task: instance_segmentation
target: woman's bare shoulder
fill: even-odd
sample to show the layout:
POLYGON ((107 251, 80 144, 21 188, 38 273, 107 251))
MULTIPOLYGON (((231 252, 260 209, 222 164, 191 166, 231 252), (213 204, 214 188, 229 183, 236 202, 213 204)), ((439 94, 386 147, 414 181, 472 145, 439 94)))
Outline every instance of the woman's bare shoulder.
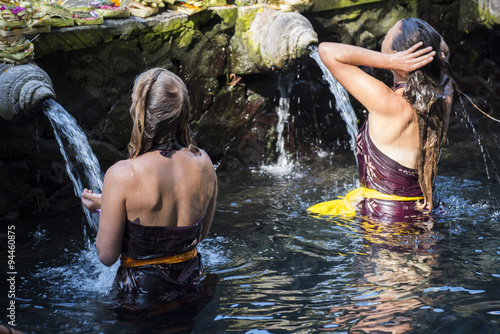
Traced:
POLYGON ((207 153, 203 149, 198 149, 199 152, 195 154, 185 148, 184 152, 189 158, 183 162, 186 168, 191 168, 187 166, 190 165, 195 161, 196 168, 193 164, 192 167, 203 173, 205 176, 211 175, 211 178, 215 177, 215 167, 211 159, 207 153))
POLYGON ((208 160, 211 164, 212 163, 211 159, 207 153, 202 149, 198 148, 199 152, 199 156, 201 156, 204 160, 208 160))
POLYGON ((105 178, 112 180, 119 181, 125 181, 129 180, 134 177, 135 173, 134 162, 131 158, 126 160, 121 160, 112 165, 106 172, 105 178))
POLYGON ((183 148, 181 151, 182 156, 188 161, 192 161, 192 159, 194 159, 199 163, 208 164, 212 165, 212 162, 208 154, 202 149, 198 148, 198 152, 196 153, 193 152, 187 148, 183 148))
POLYGON ((112 198, 115 200, 123 200, 130 189, 135 186, 133 180, 135 180, 132 165, 130 160, 121 160, 112 165, 106 172, 104 177, 103 188, 103 194, 106 193, 108 198, 112 198))
POLYGON ((204 150, 200 149, 199 148, 200 153, 200 157, 202 160, 204 164, 207 168, 212 169, 215 171, 215 168, 213 163, 210 157, 204 150))

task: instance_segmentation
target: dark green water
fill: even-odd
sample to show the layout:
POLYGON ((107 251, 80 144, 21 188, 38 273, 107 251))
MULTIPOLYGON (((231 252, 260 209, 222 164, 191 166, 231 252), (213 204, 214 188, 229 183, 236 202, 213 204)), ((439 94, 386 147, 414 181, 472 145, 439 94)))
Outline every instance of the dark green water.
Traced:
MULTIPOLYGON (((153 324, 151 312, 145 316, 119 313, 108 294, 116 269, 102 266, 87 235, 93 240, 94 234, 87 227, 81 209, 9 223, 16 225, 16 325, 27 333, 313 333, 325 332, 348 333, 376 332, 407 333, 500 333, 500 187, 497 181, 487 178, 484 164, 471 162, 471 155, 462 162, 456 156, 460 146, 446 148, 455 157, 443 161, 437 186, 447 207, 446 212, 431 223, 414 228, 355 220, 336 219, 324 220, 308 217, 306 208, 317 202, 333 198, 357 185, 357 173, 352 153, 336 154, 304 161, 289 176, 274 176, 256 170, 227 174, 221 181, 216 214, 209 237, 199 249, 208 272, 218 279, 214 295, 202 304, 192 303, 161 314, 153 324)), ((8 305, 7 293, 1 293, 0 305, 8 305)), ((481 162, 478 148, 473 155, 481 162)), ((2 238, 2 255, 6 248, 2 238)))

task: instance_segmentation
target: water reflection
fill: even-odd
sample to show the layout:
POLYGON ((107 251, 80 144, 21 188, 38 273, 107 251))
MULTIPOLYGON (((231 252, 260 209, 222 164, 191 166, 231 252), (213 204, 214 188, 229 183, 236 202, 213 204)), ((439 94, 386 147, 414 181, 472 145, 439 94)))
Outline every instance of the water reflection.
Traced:
MULTIPOLYGON (((215 293, 218 280, 218 276, 214 274, 208 274, 202 282, 194 286, 185 286, 182 290, 168 291, 160 295, 152 296, 148 294, 112 293, 102 301, 116 314, 116 321, 127 328, 126 333, 192 333, 197 315, 201 312, 212 299, 215 293)), ((103 324, 102 329, 110 333, 116 328, 116 322, 107 326, 103 324)))
POLYGON ((346 330, 370 333, 374 332, 395 333, 409 333, 413 328, 414 320, 411 316, 411 311, 425 306, 427 302, 421 296, 421 291, 428 287, 437 267, 439 258, 439 241, 443 238, 434 228, 434 223, 431 219, 403 222, 386 220, 377 220, 367 217, 360 217, 351 223, 358 227, 363 240, 363 245, 366 249, 366 255, 362 254, 356 256, 353 265, 353 270, 360 276, 344 288, 347 301, 330 309, 335 319, 323 327, 322 330, 346 330))
MULTIPOLYGON (((301 163, 301 170, 288 177, 279 177, 257 172, 243 172, 238 181, 221 190, 215 220, 209 236, 199 248, 208 272, 219 277, 213 297, 194 305, 207 304, 190 321, 178 313, 183 305, 150 311, 153 325, 156 312, 165 314, 163 325, 157 323, 149 330, 161 332, 166 325, 172 330, 200 333, 248 332, 253 333, 363 332, 378 331, 409 333, 495 331, 500 313, 499 218, 498 204, 500 188, 496 185, 454 176, 438 176, 437 183, 448 212, 438 219, 405 223, 368 219, 318 219, 307 216, 306 209, 312 204, 332 198, 357 185, 357 174, 351 152, 346 152, 344 161, 337 153, 334 162, 301 163), (186 319, 178 327, 174 319, 186 319)), ((83 229, 87 225, 83 213, 76 210, 52 216, 45 215, 17 223, 16 257, 23 266, 19 272, 18 328, 27 333, 135 333, 143 325, 137 318, 142 309, 120 309, 109 293, 116 270, 100 264, 94 247, 85 240, 83 229)), ((0 297, 0 304, 7 302, 5 295, 0 297)))

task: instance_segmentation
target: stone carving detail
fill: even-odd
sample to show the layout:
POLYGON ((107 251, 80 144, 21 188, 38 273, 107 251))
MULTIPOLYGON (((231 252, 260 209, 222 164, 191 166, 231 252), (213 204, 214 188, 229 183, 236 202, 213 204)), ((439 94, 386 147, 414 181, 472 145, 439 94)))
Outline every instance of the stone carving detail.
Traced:
POLYGON ((37 66, 31 63, 26 64, 13 66, 14 65, 0 64, 0 95, 2 98, 0 104, 0 117, 6 120, 21 123, 29 121, 39 109, 41 103, 48 98, 55 98, 55 94, 51 80, 47 74, 37 66))
POLYGON ((309 21, 303 16, 297 12, 286 12, 269 9, 265 9, 257 14, 255 18, 252 22, 249 31, 249 37, 255 52, 260 53, 264 64, 269 68, 283 68, 290 60, 298 58, 308 52, 308 47, 313 44, 317 44, 318 40, 317 35, 309 21))

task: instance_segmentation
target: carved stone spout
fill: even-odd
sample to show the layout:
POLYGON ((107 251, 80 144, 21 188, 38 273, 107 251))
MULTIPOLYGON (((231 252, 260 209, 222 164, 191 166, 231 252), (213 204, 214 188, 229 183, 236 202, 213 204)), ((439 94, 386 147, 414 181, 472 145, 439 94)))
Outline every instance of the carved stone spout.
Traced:
POLYGON ((318 43, 318 37, 310 22, 298 12, 287 12, 254 6, 238 8, 238 19, 234 35, 231 41, 231 72, 238 74, 261 73, 283 69, 294 60, 308 53, 308 47, 318 43))
POLYGON ((25 123, 34 119, 41 110, 40 106, 42 102, 49 98, 56 98, 51 79, 44 71, 34 64, 30 63, 14 66, 10 64, 0 63, 0 115, 3 119, 17 123, 25 123))
POLYGON ((252 22, 249 31, 249 39, 256 51, 259 50, 263 63, 270 68, 282 68, 291 60, 299 57, 307 53, 310 45, 318 43, 317 35, 309 21, 303 16, 297 12, 285 12, 273 10, 268 8, 259 13, 252 22))

